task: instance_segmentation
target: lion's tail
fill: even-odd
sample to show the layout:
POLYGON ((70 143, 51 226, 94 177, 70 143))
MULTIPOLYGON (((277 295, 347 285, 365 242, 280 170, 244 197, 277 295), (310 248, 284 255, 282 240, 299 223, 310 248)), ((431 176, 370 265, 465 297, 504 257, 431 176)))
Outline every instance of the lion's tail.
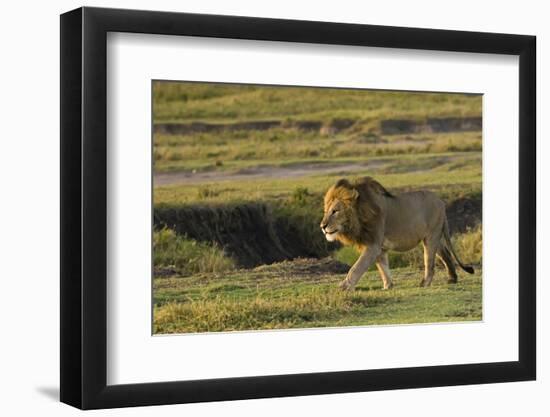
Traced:
POLYGON ((450 251, 458 264, 464 271, 470 273, 470 274, 474 274, 474 268, 470 265, 464 265, 459 258, 454 250, 450 237, 450 235, 448 223, 446 218, 443 227, 443 233, 445 241, 447 247, 450 251))

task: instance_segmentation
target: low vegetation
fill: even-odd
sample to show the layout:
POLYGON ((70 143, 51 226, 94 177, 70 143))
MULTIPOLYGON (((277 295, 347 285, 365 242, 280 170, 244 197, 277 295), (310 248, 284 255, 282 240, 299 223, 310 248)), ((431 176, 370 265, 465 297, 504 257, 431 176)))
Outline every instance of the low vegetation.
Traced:
POLYGON ((180 136, 160 134, 155 135, 154 163, 156 172, 166 172, 182 170, 212 170, 225 171, 245 168, 255 165, 260 161, 275 165, 281 165, 308 160, 331 162, 335 160, 345 160, 395 155, 425 154, 430 153, 469 152, 481 150, 481 136, 479 132, 466 132, 437 134, 421 134, 384 136, 375 134, 367 135, 344 133, 333 136, 324 136, 316 132, 305 132, 295 129, 271 129, 266 131, 234 131, 215 133, 198 133, 180 136))
MULTIPOLYGON (((443 270, 437 270, 436 278, 429 289, 418 288, 421 272, 406 268, 394 270, 395 287, 391 290, 382 290, 380 279, 375 271, 367 273, 353 293, 344 293, 337 288, 338 282, 345 277, 345 273, 308 274, 290 269, 284 263, 250 270, 239 270, 225 274, 222 278, 207 273, 185 278, 173 277, 154 280, 154 333, 202 332, 292 328, 333 327, 356 325, 393 324, 469 321, 481 319, 481 270, 473 276, 461 275, 458 284, 447 285, 443 270)), ((317 260, 299 260, 296 264, 307 262, 313 263, 317 260)))
MULTIPOLYGON (((275 201, 290 197, 299 189, 307 189, 310 194, 320 199, 328 187, 343 176, 354 177, 365 175, 374 176, 388 188, 393 190, 428 189, 435 191, 445 200, 450 201, 460 197, 475 197, 481 195, 481 152, 470 153, 405 155, 398 157, 383 157, 364 159, 334 159, 329 162, 323 161, 309 160, 308 163, 320 168, 321 173, 301 176, 270 176, 269 172, 260 178, 232 180, 229 171, 220 176, 217 182, 212 181, 159 186, 155 188, 154 199, 156 205, 162 206, 192 204, 199 200, 203 203, 222 204, 238 201, 275 201), (323 167, 329 167, 339 163, 343 167, 331 173, 322 173, 323 167), (354 163, 361 164, 357 170, 350 171, 345 168, 354 163)), ((300 166, 300 162, 288 162, 282 166, 289 169, 300 166)), ((256 161, 254 166, 269 164, 266 160, 260 163, 256 161)))
POLYGON ((453 237, 453 244, 458 253, 460 254, 461 258, 464 262, 476 265, 482 263, 482 228, 480 224, 478 226, 462 234, 458 234, 453 237))
POLYGON ((224 251, 216 246, 198 242, 178 235, 171 229, 166 228, 153 231, 153 259, 154 265, 157 271, 167 270, 182 275, 186 275, 198 273, 220 273, 229 271, 235 268, 235 264, 233 260, 224 253, 224 251))
POLYGON ((456 116, 475 116, 480 114, 481 99, 479 95, 426 93, 351 89, 276 87, 251 85, 194 83, 173 83, 156 81, 153 88, 154 122, 224 121, 277 120, 319 120, 324 122, 336 119, 360 119, 365 123, 390 118, 410 118, 456 116))

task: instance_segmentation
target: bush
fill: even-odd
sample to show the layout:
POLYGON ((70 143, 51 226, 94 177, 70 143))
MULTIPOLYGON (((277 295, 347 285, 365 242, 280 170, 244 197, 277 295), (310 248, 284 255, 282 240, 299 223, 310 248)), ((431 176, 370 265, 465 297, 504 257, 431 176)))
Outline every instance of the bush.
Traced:
POLYGON ((177 235, 171 228, 164 228, 153 232, 153 256, 155 268, 160 268, 167 267, 176 269, 179 274, 188 274, 212 272, 219 273, 231 270, 235 268, 235 264, 234 260, 226 255, 223 250, 215 245, 209 245, 177 235))
POLYGON ((296 187, 292 193, 292 201, 300 205, 304 205, 307 203, 307 199, 311 196, 307 187, 296 187))
POLYGON ((204 200, 210 198, 217 197, 220 193, 221 192, 215 190, 212 188, 208 186, 200 186, 198 189, 197 194, 197 198, 200 200, 204 200))
POLYGON ((468 230, 467 232, 453 236, 453 245, 458 255, 465 264, 482 264, 482 228, 480 224, 476 228, 468 230))

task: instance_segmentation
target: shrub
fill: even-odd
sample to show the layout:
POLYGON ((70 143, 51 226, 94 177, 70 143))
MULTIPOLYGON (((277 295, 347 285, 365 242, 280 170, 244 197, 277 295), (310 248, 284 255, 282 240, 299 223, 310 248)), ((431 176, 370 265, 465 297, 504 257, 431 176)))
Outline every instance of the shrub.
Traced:
POLYGON ((169 267, 176 269, 178 273, 183 274, 203 273, 210 272, 218 273, 228 271, 235 268, 235 264, 234 260, 227 256, 222 249, 215 245, 209 245, 177 235, 171 228, 165 228, 153 231, 153 256, 155 268, 169 267))
POLYGON ((179 161, 183 159, 183 155, 181 152, 173 151, 168 151, 166 154, 166 159, 170 161, 179 161))
POLYGON ((304 205, 307 201, 308 197, 311 195, 307 187, 296 187, 293 192, 292 195, 292 201, 301 205, 304 205))
POLYGON ((199 200, 203 200, 217 196, 221 193, 207 186, 200 186, 198 189, 197 193, 197 197, 199 200))
POLYGON ((477 264, 482 264, 482 229, 481 225, 479 225, 473 229, 471 229, 464 233, 453 236, 453 245, 458 255, 464 263, 477 264))

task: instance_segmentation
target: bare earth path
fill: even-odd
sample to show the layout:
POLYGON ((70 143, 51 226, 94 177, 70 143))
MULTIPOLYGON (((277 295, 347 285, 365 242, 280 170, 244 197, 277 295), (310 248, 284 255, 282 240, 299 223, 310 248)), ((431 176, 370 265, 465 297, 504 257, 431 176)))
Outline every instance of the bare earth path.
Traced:
MULTIPOLYGON (((298 163, 287 166, 272 166, 268 165, 245 168, 234 171, 213 171, 193 172, 187 171, 154 173, 154 186, 159 186, 177 184, 197 184, 228 181, 253 180, 257 179, 270 178, 276 179, 293 178, 311 175, 322 174, 339 174, 346 175, 358 171, 383 169, 388 166, 393 165, 399 160, 395 158, 389 159, 377 159, 361 162, 349 162, 333 163, 311 162, 298 163)), ((456 155, 437 156, 437 165, 442 165, 453 161, 459 158, 464 158, 466 154, 460 153, 456 155)), ((422 168, 412 168, 411 171, 421 171, 426 169, 422 168)), ((476 154, 471 157, 478 157, 476 154)))
POLYGON ((246 168, 231 172, 224 171, 190 172, 180 172, 154 173, 154 185, 158 186, 174 184, 196 184, 212 182, 229 181, 250 180, 266 178, 291 178, 319 174, 348 173, 373 168, 379 168, 387 162, 375 161, 374 162, 356 163, 309 163, 297 164, 285 167, 267 166, 261 166, 246 168))
MULTIPOLYGON (((211 171, 195 172, 187 171, 154 173, 154 186, 177 184, 201 184, 211 182, 252 180, 266 178, 292 178, 320 174, 339 174, 346 175, 355 172, 368 170, 383 170, 390 165, 394 165, 398 162, 398 158, 372 159, 368 161, 348 162, 308 162, 298 163, 286 166, 261 165, 253 167, 240 169, 236 171, 211 171)), ((463 153, 458 153, 454 155, 437 156, 436 166, 445 164, 461 158, 478 158, 477 152, 471 155, 463 153)), ((410 169, 415 172, 432 169, 435 165, 428 168, 417 167, 410 169)))

